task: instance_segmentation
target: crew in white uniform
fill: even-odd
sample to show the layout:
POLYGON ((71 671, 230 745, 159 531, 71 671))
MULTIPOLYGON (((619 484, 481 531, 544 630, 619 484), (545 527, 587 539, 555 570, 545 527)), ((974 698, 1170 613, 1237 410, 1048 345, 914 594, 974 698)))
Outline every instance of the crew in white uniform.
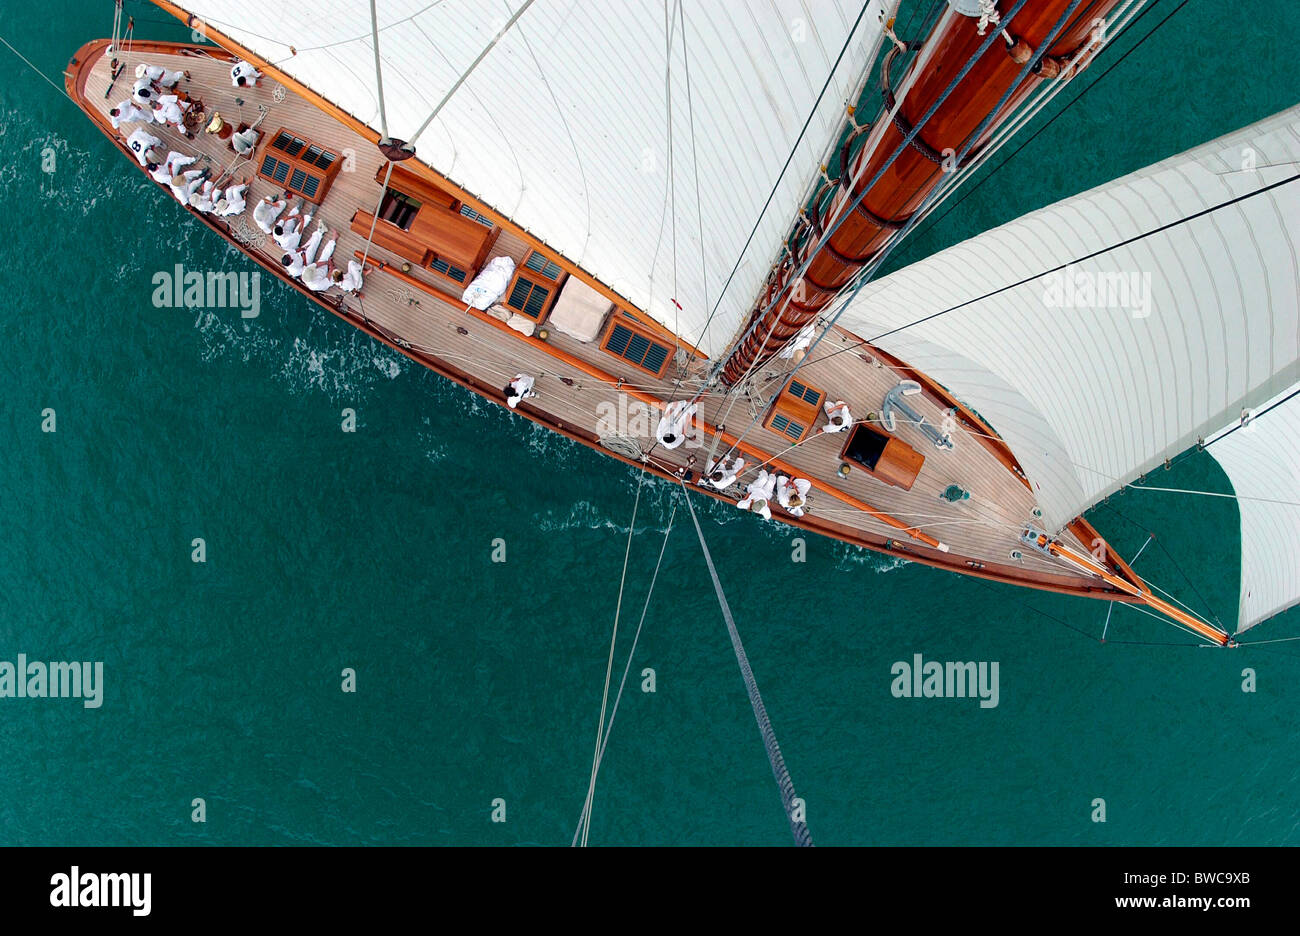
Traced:
POLYGON ((848 405, 843 401, 832 402, 828 400, 822 405, 828 418, 828 423, 821 428, 824 433, 834 433, 846 430, 852 425, 852 419, 848 405))
POLYGON ((261 230, 268 234, 273 233, 275 221, 287 206, 287 200, 282 196, 278 198, 268 194, 254 207, 253 214, 254 221, 261 230))
POLYGON ((215 210, 216 202, 221 198, 222 192, 211 180, 205 180, 201 187, 190 195, 189 205, 203 213, 210 213, 215 210))
POLYGON ((301 242, 302 234, 310 223, 312 217, 311 213, 300 214, 302 200, 290 210, 289 214, 275 224, 272 232, 272 236, 280 247, 286 251, 296 250, 301 242))
POLYGON ((109 118, 113 128, 118 129, 122 123, 152 122, 153 118, 151 111, 140 108, 130 100, 125 100, 109 111, 109 118))
POLYGON ((359 291, 363 283, 362 273, 369 270, 364 271, 362 266, 357 260, 349 260, 346 275, 342 269, 335 269, 331 274, 331 279, 344 293, 351 293, 359 291))
POLYGON ((147 166, 148 162, 147 154, 150 149, 163 146, 161 140, 138 127, 128 136, 126 141, 127 145, 142 166, 147 166))
POLYGON ((776 479, 765 470, 760 470, 757 478, 746 487, 746 496, 736 503, 738 508, 749 510, 767 519, 772 519, 769 504, 774 495, 776 479))
POLYGON ((237 87, 256 87, 258 82, 263 76, 261 72, 256 69, 254 65, 241 59, 231 69, 232 86, 237 87))
POLYGON ((736 456, 715 461, 713 457, 709 459, 705 475, 699 483, 708 485, 719 491, 725 490, 735 482, 737 477, 743 470, 746 464, 743 458, 736 456))
POLYGON ((290 276, 296 278, 301 275, 306 266, 314 262, 323 237, 326 230, 325 223, 320 221, 305 246, 300 249, 292 250, 283 255, 281 262, 290 276))
POLYGON ((182 205, 189 205, 191 196, 199 190, 203 184, 209 170, 205 168, 187 171, 174 176, 170 181, 169 186, 173 194, 182 205))
POLYGON ((658 442, 668 449, 674 449, 682 444, 686 428, 698 408, 697 404, 680 401, 668 404, 657 426, 656 435, 658 442))
POLYGON ((219 216, 226 217, 242 214, 246 207, 245 197, 248 187, 248 183, 227 187, 216 202, 215 211, 219 216))
POLYGON ((146 63, 141 63, 136 67, 135 74, 138 79, 143 79, 154 83, 164 88, 174 88, 182 78, 189 78, 188 73, 182 70, 170 71, 161 66, 150 65, 146 63))
POLYGON ((811 487, 811 480, 800 478, 791 479, 782 475, 777 478, 776 493, 778 503, 792 515, 798 517, 804 516, 808 492, 811 487))
POLYGON ((517 374, 504 389, 507 405, 513 410, 521 400, 538 396, 533 390, 534 378, 525 374, 517 374))
POLYGON ((177 151, 170 151, 165 160, 160 163, 150 161, 145 164, 154 180, 161 184, 169 185, 172 178, 181 173, 186 166, 196 162, 196 157, 186 155, 177 151))
POLYGON ((193 136, 184 125, 185 112, 190 106, 187 102, 183 102, 175 95, 162 95, 155 99, 152 105, 152 117, 159 124, 170 124, 175 126, 187 136, 193 136))

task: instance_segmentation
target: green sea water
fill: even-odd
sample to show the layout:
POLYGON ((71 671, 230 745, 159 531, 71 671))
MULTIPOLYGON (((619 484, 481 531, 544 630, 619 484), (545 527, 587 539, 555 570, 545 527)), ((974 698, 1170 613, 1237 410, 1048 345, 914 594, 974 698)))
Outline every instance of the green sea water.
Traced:
MULTIPOLYGON (((103 660, 105 687, 100 709, 69 700, 0 699, 0 844, 568 844, 585 792, 637 472, 537 427, 412 364, 266 277, 260 318, 153 307, 151 275, 162 268, 247 270, 249 264, 132 169, 64 96, 7 50, 0 50, 0 234, 7 287, 0 323, 0 659, 103 660), (193 538, 206 540, 207 563, 190 561, 193 538), (356 670, 357 692, 341 692, 343 668, 356 670), (356 410, 358 431, 341 432, 343 409, 356 410), (206 800, 206 823, 190 821, 194 798, 206 800), (57 432, 41 432, 44 409, 56 411, 57 432), (492 563, 493 540, 505 540, 508 561, 492 563), (505 800, 507 822, 490 821, 495 798, 505 800)), ((814 837, 819 844, 990 844, 1295 843, 1300 840, 1299 643, 1225 651, 1183 646, 1179 631, 1121 606, 1100 645, 1107 605, 979 582, 813 538, 804 564, 791 563, 792 535, 719 504, 696 505, 814 837), (1001 702, 894 699, 889 668, 917 653, 936 660, 998 661, 1001 702), (1245 667, 1257 671, 1258 692, 1241 691, 1245 667), (1107 822, 1092 822, 1094 799, 1105 799, 1107 822)), ((692 527, 679 512, 601 774, 590 837, 593 844, 789 844, 789 832, 692 527), (654 668, 657 692, 640 691, 644 667, 654 668)), ((1230 14, 1213 0, 1192 0, 1012 160, 894 258, 900 263, 1294 105, 1300 94, 1291 51, 1300 18, 1291 0, 1259 0, 1230 14)), ((1238 583, 1237 512, 1231 500, 1137 491, 1115 496, 1089 518, 1129 557, 1156 531, 1136 568, 1195 608, 1234 623, 1238 583)), ((63 0, 42 7, 5 2, 0 34, 54 80, 80 43, 111 32, 111 3, 63 0)), ((677 492, 668 483, 648 482, 635 525, 617 678, 677 492)), ((1231 490, 1214 461, 1199 453, 1151 481, 1162 486, 1231 490)), ((1086 86, 1178 4, 1163 0, 1074 87, 1086 86)), ((129 2, 141 37, 186 37, 158 10, 129 2)), ((1300 635, 1295 609, 1251 633, 1256 639, 1300 635)))

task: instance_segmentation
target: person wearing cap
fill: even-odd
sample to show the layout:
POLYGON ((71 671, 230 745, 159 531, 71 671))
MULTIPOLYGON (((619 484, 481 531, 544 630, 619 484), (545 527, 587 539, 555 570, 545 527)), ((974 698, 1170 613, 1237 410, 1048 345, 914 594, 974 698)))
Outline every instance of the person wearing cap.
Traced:
POLYGON ((174 71, 169 71, 163 67, 141 63, 136 67, 135 74, 137 79, 143 79, 154 83, 163 88, 174 88, 182 78, 189 79, 189 73, 180 70, 174 71))
POLYGON ((318 292, 328 290, 334 283, 331 275, 333 271, 332 256, 336 246, 337 235, 333 235, 324 245, 314 262, 308 263, 303 269, 299 279, 310 289, 318 292))
POLYGON ((220 216, 224 217, 242 214, 246 207, 245 195, 249 186, 247 182, 241 184, 228 187, 221 193, 216 202, 215 213, 220 216))
POLYGON ((173 194, 183 206, 188 206, 190 202, 190 197, 198 191, 204 183, 209 171, 206 167, 202 169, 190 170, 176 175, 169 181, 169 186, 173 194))
POLYGON ((181 173, 184 167, 197 161, 195 156, 188 156, 177 151, 169 151, 165 159, 159 159, 159 154, 157 150, 152 150, 146 155, 149 157, 145 165, 151 176, 160 184, 169 185, 172 178, 181 173))
POLYGON ((222 193, 211 180, 206 180, 199 189, 190 194, 189 205, 202 213, 210 213, 215 210, 217 201, 221 198, 222 193))
POLYGON ((351 293, 359 291, 363 283, 362 272, 369 272, 369 268, 363 268, 357 260, 349 260, 346 274, 342 269, 334 269, 330 275, 333 284, 339 287, 344 293, 351 293))
POLYGON ((811 487, 811 480, 800 478, 791 479, 782 475, 777 478, 776 487, 776 495, 778 503, 789 513, 797 518, 803 516, 808 492, 811 487))
POLYGON ((162 146, 162 141, 147 132, 142 128, 137 128, 126 138, 126 144, 137 159, 141 166, 147 166, 149 160, 147 156, 148 151, 162 146))
POLYGON ((721 491, 729 487, 735 482, 737 477, 743 470, 746 463, 743 458, 737 456, 729 458, 724 458, 716 461, 712 458, 708 459, 707 467, 704 477, 700 480, 699 484, 707 484, 716 490, 721 491))
POLYGON ((287 200, 282 196, 278 197, 268 194, 254 207, 253 214, 254 221, 263 232, 269 234, 273 233, 276 220, 287 206, 287 200))
POLYGON ((656 428, 656 435, 658 442, 668 449, 673 449, 681 445, 684 440, 685 429, 698 408, 697 404, 680 401, 668 404, 656 428))
POLYGON ((824 433, 836 433, 848 429, 852 423, 852 419, 848 405, 843 401, 832 402, 828 400, 822 405, 828 418, 828 423, 821 428, 824 433))
POLYGON ((771 513, 769 503, 773 497, 776 479, 765 470, 760 469, 758 476, 754 481, 750 482, 746 489, 746 496, 736 503, 738 508, 751 511, 761 516, 765 519, 771 519, 771 513))
POLYGON ((515 409, 521 400, 538 396, 533 390, 534 378, 525 374, 517 374, 503 390, 508 408, 515 409))
POLYGON ((129 99, 123 101, 109 111, 109 119, 114 130, 118 130, 122 123, 148 123, 153 121, 152 113, 137 106, 129 99))
POLYGON ((237 88, 248 87, 256 87, 259 81, 263 76, 261 72, 256 69, 254 65, 241 59, 231 69, 232 85, 237 88))

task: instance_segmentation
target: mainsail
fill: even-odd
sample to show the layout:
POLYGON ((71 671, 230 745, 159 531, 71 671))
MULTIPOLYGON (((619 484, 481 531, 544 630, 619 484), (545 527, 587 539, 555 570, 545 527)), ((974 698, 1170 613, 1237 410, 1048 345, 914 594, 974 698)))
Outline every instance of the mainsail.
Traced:
POLYGON ((1260 407, 1259 415, 1210 442, 1208 449, 1230 478, 1239 503, 1241 531, 1241 580, 1238 633, 1300 602, 1300 506, 1296 506, 1300 495, 1300 386, 1291 388, 1282 398, 1260 407))
POLYGON ((1108 494, 1241 418, 1242 411, 1272 398, 1300 380, 1300 107, 1291 109, 1232 134, 996 228, 868 285, 844 310, 839 323, 861 338, 872 340, 937 380, 989 421, 1017 456, 1036 493, 1046 524, 1056 531, 1108 494))
MULTIPOLYGON (((830 139, 841 127, 845 107, 877 50, 881 34, 882 0, 786 0, 728 5, 636 0, 546 0, 532 4, 475 69, 417 141, 418 158, 518 224, 707 353, 719 352, 756 295, 830 139)), ((375 129, 380 125, 368 0, 329 0, 307 5, 286 0, 190 0, 181 6, 375 129)), ((522 2, 387 0, 377 6, 387 128, 393 137, 408 139, 519 8, 522 2)))

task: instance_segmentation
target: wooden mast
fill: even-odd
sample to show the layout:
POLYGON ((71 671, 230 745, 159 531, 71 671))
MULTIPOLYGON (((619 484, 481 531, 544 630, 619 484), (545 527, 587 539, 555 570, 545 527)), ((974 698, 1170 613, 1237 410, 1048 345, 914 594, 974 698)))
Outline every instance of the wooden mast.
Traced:
MULTIPOLYGON (((757 363, 766 360, 823 311, 858 271, 881 252, 951 169, 943 161, 960 151, 1009 88, 1012 92, 971 152, 972 157, 1041 82, 1064 76, 1068 59, 1091 42, 1091 33, 1119 0, 1099 0, 1083 5, 1066 25, 1035 70, 1016 87, 1019 72, 1067 11, 1071 0, 1030 0, 1005 30, 1011 41, 1000 40, 991 45, 874 185, 868 186, 922 116, 940 99, 958 70, 973 56, 984 41, 973 18, 959 14, 942 17, 918 54, 919 72, 892 122, 883 119, 869 129, 867 141, 850 165, 842 166, 839 188, 811 224, 817 238, 839 221, 839 228, 812 259, 802 277, 792 283, 802 265, 788 254, 770 277, 720 375, 725 384, 735 384, 757 363)), ((895 104, 887 60, 882 72, 883 117, 895 104)))

